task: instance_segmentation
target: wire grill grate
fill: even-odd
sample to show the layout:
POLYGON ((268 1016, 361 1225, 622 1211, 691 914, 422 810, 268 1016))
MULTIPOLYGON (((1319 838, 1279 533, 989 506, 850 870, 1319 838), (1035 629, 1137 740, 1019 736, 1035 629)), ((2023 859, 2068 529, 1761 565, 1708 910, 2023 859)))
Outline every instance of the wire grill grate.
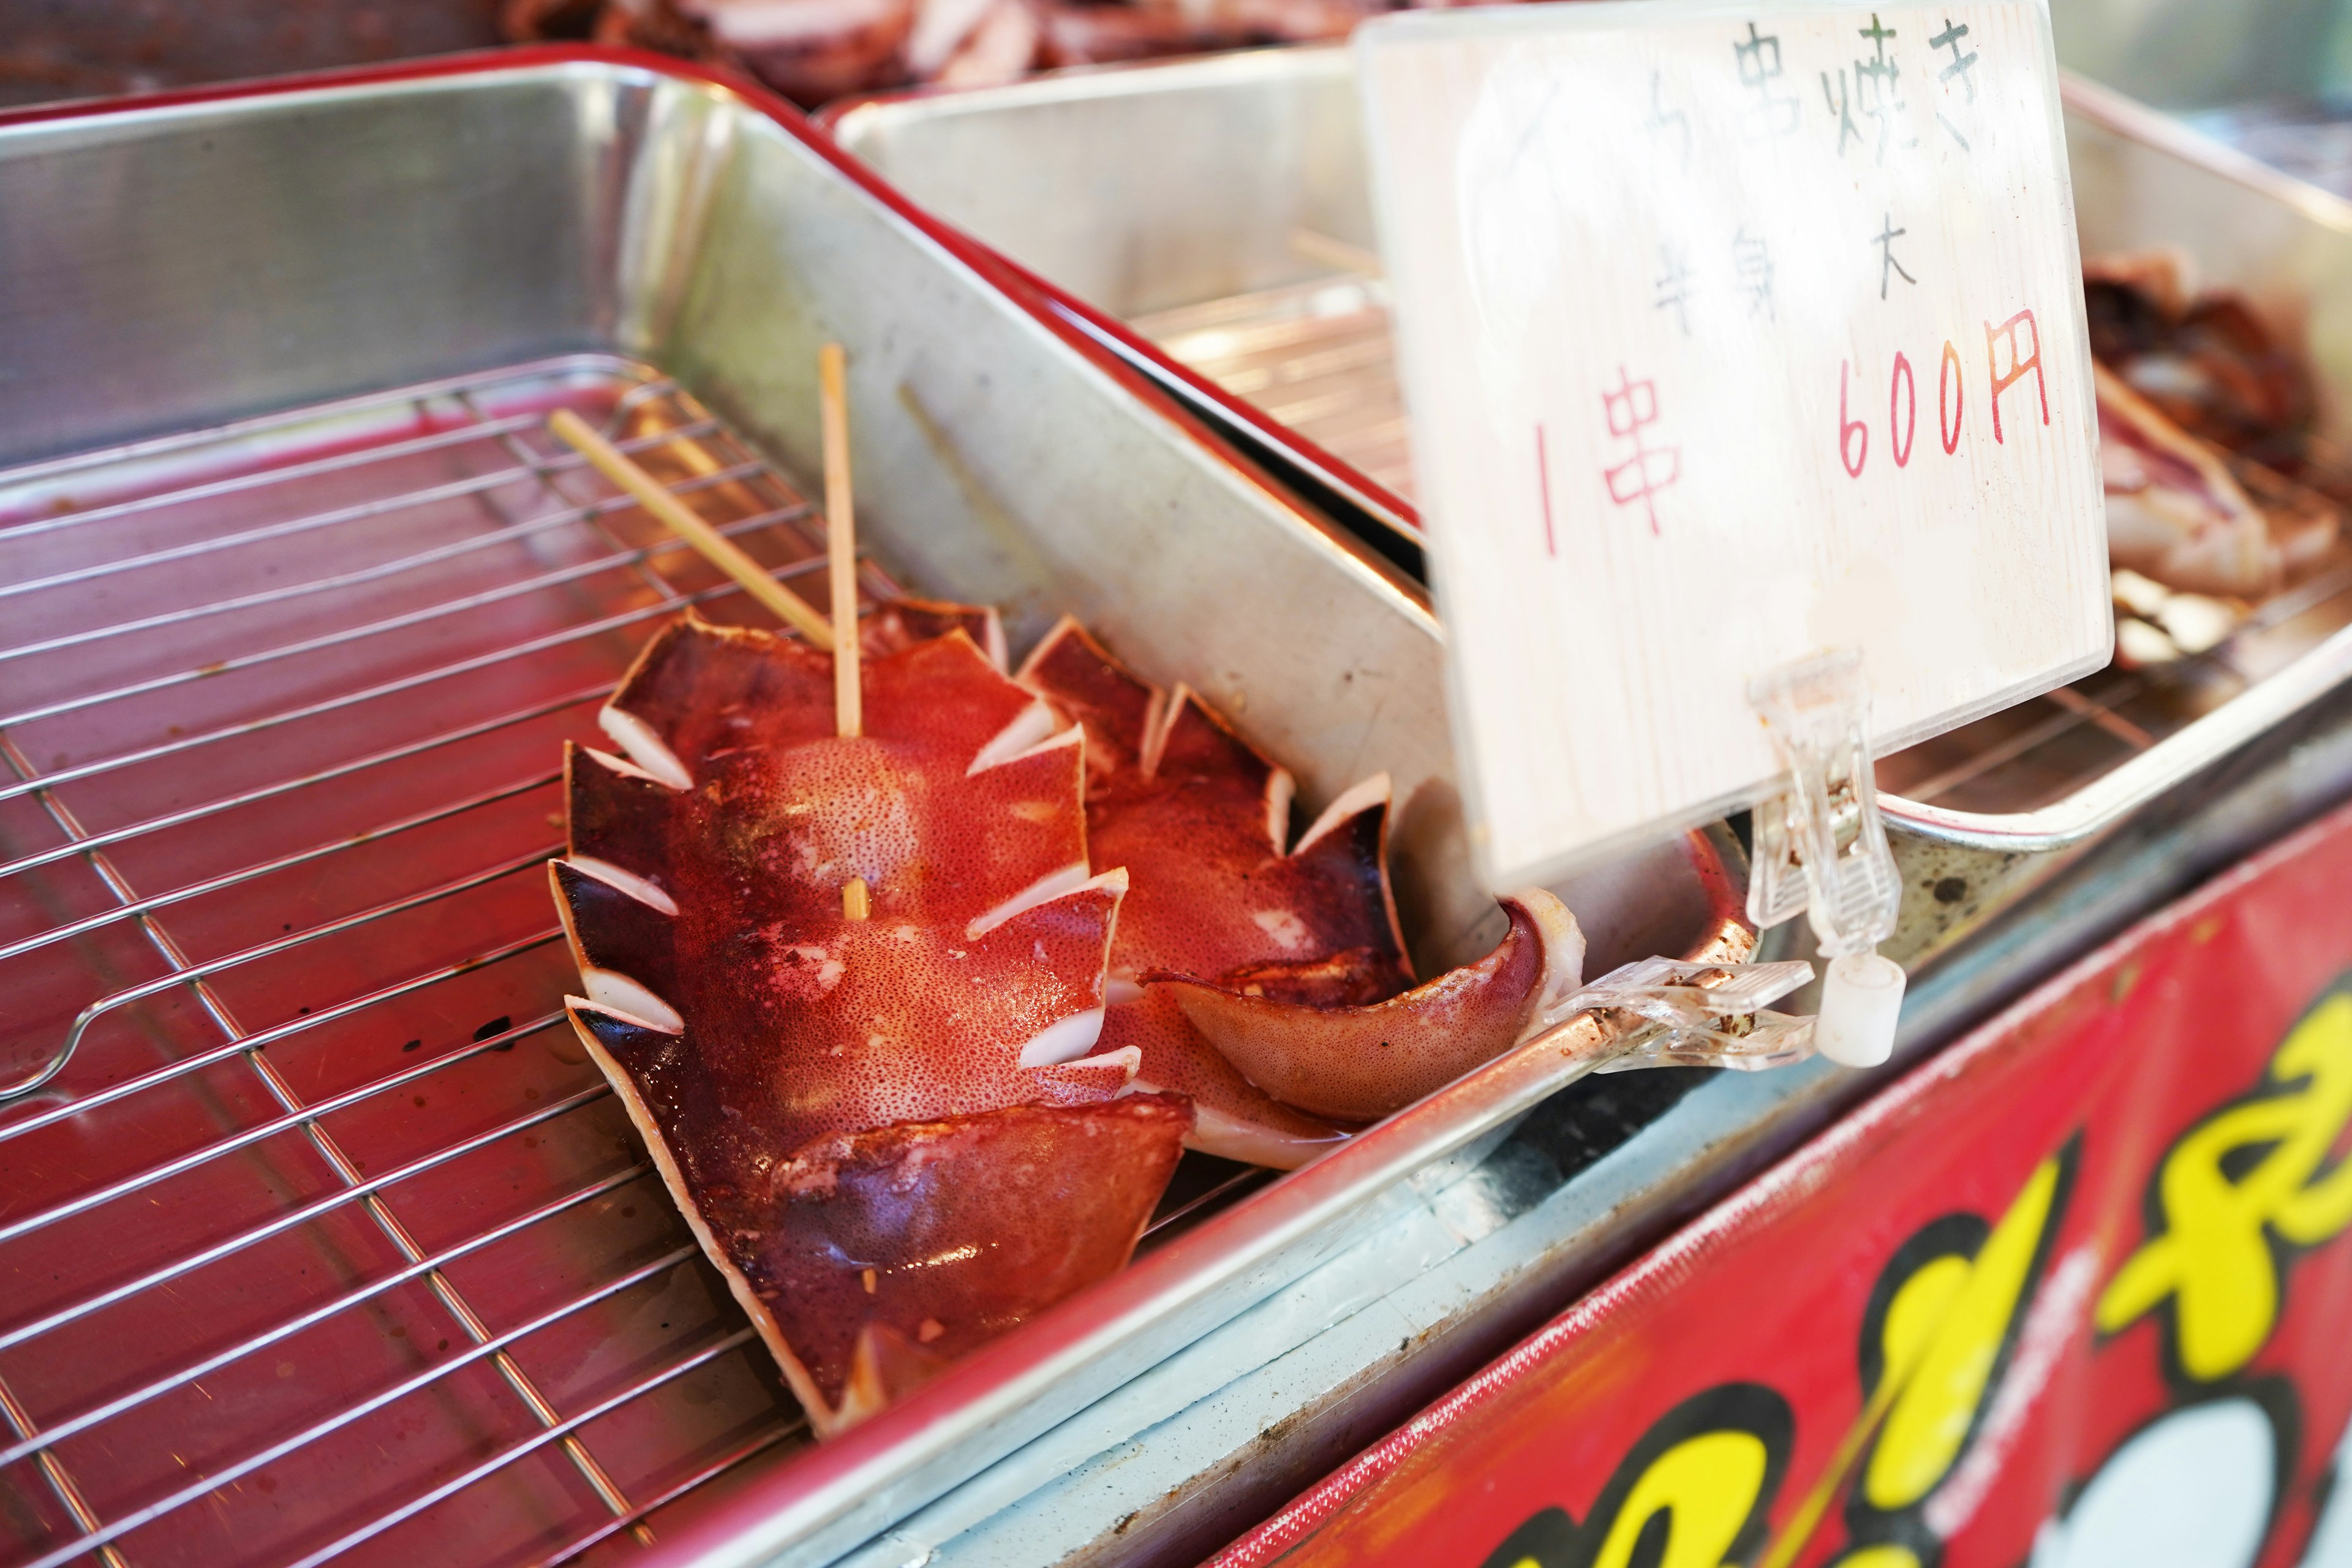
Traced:
MULTIPOLYGON (((2031 811, 2058 801, 2177 732, 2352 622, 2352 548, 2341 545, 2331 556, 2305 569, 2294 584, 2250 612, 2231 637, 2190 657, 2145 672, 2116 666, 1879 761, 1880 787, 1922 804, 1987 814, 2031 811)), ((1412 496, 1405 422, 1383 286, 1379 279, 1357 271, 1138 317, 1131 324, 1163 351, 1399 496, 1412 496)), ((2332 464, 2331 493, 2352 494, 2352 470, 2332 464)), ((2261 476, 2242 475, 2258 494, 2264 489, 2261 476)))
MULTIPOLYGON (((391 1561, 423 1545, 477 1563, 539 1563, 652 1535, 654 1512, 753 1457, 808 1441, 794 1405, 677 1215, 558 1007, 571 979, 539 868, 561 842, 560 740, 594 736, 593 713, 642 640, 681 606, 757 624, 765 615, 542 429, 558 405, 589 418, 782 579, 821 593, 822 521, 784 479, 677 385, 630 362, 587 354, 517 366, 0 474, 0 1564, 391 1561)), ((1240 1194, 1252 1174, 1193 1160, 1162 1211, 1161 1228, 1240 1194)), ((869 596, 896 591, 869 561, 869 596)))
POLYGON ((1328 278, 1139 317, 1132 325, 1164 351, 1400 496, 1413 495, 1405 421, 1383 286, 1376 278, 1328 278))

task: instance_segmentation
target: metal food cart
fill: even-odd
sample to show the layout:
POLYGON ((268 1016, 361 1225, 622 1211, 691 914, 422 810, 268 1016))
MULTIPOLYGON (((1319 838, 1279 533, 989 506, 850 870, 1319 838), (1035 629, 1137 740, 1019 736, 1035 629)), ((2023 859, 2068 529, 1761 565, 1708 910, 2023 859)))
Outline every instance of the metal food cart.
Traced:
MULTIPOLYGON (((588 411, 780 573, 816 557, 802 496, 814 451, 814 345, 838 337, 862 363, 857 424, 877 595, 906 587, 1003 603, 1018 633, 1075 609, 1149 672, 1200 679, 1323 797, 1372 754, 1428 804, 1398 848, 1421 951, 1443 959, 1475 943, 1475 906, 1447 812, 1435 627, 1412 576, 1408 509, 1353 463, 1315 448, 1316 413, 1252 417, 1113 320, 1139 312, 1171 342, 1224 308, 1355 314, 1337 359, 1380 375, 1343 60, 1316 52, 1122 71, 857 110, 842 131, 894 191, 755 89, 656 58, 547 49, 20 116, 0 125, 0 244, 7 567, 5 858, 11 1099, 0 1107, 0 1358, 11 1563, 173 1555, 299 1563, 460 1543, 472 1561, 556 1561, 632 1549, 724 1562, 1182 1561, 1224 1542, 1835 1112, 1864 1085, 1816 1066, 1763 1077, 1679 1070, 1591 1079, 1507 1057, 1290 1178, 1199 1168, 1135 1268, 1029 1326, 849 1437, 816 1449, 560 1023, 562 954, 531 871, 549 851, 553 754, 660 616, 729 595, 537 434, 550 407, 588 411), (903 148, 957 117, 953 156, 1104 190, 1083 235, 1112 259, 1089 274, 967 210, 903 148), (1192 184, 1249 223, 1163 241, 1108 222, 1138 145, 1156 148, 1162 206, 1192 184), (1192 281, 1123 297, 1104 284, 1181 251, 1192 281), (1060 128, 1024 154, 1094 158, 1090 174, 1009 163, 1034 111, 1060 128)), ((2292 658, 2212 668, 2230 700, 2183 709, 2170 689, 2101 689, 1997 734, 1962 731, 1893 807, 1913 892, 1896 951, 1918 969, 1904 1048, 1921 1051, 2137 912, 2352 789, 2339 584, 2277 611, 2292 658)), ((2347 226, 2297 189, 2232 168, 2086 89, 2076 94, 2077 195, 2086 232, 2133 244, 2187 225, 2242 237, 2245 286, 2299 290, 2342 267, 2347 226)), ((1600 872, 1566 892, 1595 936, 1594 963, 1738 941, 1738 845, 1721 828, 1600 872)))

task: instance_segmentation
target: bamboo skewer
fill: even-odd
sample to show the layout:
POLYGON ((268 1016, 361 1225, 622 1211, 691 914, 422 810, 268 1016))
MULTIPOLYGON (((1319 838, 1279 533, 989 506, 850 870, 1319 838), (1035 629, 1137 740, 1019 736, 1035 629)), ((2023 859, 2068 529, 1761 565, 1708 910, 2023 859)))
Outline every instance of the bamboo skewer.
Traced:
MULTIPOLYGON (((857 595, 854 504, 844 352, 839 343, 826 343, 819 353, 819 371, 822 442, 825 493, 831 616, 835 627, 834 659, 837 736, 846 739, 862 735, 861 653, 857 631, 857 595)), ((864 921, 870 914, 870 889, 863 878, 852 878, 842 889, 845 918, 864 921)))
POLYGON ((862 735, 860 648, 857 637, 857 595, 853 486, 846 399, 845 354, 839 343, 826 343, 819 353, 819 375, 832 626, 847 629, 834 639, 836 732, 845 739, 862 735))
POLYGON ((614 484, 730 577, 753 597, 819 647, 833 650, 835 638, 827 620, 778 583, 753 559, 685 505, 665 487, 570 410, 559 410, 551 416, 548 426, 614 484))
MULTIPOLYGON (((839 344, 826 344, 820 353, 820 391, 832 617, 828 620, 774 581, 758 563, 684 504, 663 485, 569 409, 550 416, 549 428, 613 482, 775 614, 814 643, 835 653, 836 734, 852 739, 863 733, 853 488, 849 455, 845 359, 839 344)), ((853 878, 842 888, 845 917, 861 921, 870 916, 870 889, 863 878, 853 878)))

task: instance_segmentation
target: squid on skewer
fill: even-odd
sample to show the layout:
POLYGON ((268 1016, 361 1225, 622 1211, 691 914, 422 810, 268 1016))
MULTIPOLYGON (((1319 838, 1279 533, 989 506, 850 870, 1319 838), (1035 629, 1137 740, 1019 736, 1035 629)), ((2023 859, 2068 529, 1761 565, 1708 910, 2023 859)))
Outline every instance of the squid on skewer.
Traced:
POLYGON ((680 620, 650 642, 601 719, 625 757, 574 748, 567 760, 572 851, 551 873, 587 995, 568 1003, 573 1025, 627 1107, 666 1181, 822 1434, 839 1430, 904 1394, 950 1361, 1125 1263, 1173 1169, 1192 1113, 1177 1097, 1128 1093, 1139 1053, 1100 1049, 1108 956, 1128 879, 1088 869, 1081 794, 1083 741, 1000 671, 964 627, 913 641, 940 624, 916 614, 882 637, 903 645, 865 666, 865 735, 835 736, 830 657, 772 635, 680 620), (869 918, 846 917, 841 889, 861 877, 872 891, 869 918))
POLYGON ((1512 1045, 1576 979, 1583 946, 1571 916, 1545 893, 1510 900, 1511 932, 1487 960, 1414 986, 1386 879, 1389 782, 1381 774, 1348 791, 1293 842, 1291 780, 1185 689, 1167 695, 1136 679, 1071 622, 1058 627, 1012 680, 992 612, 901 602, 861 622, 863 734, 836 733, 831 657, 778 637, 681 619, 651 641, 599 718, 621 754, 574 747, 566 755, 571 851, 550 874, 586 995, 568 1000, 572 1022, 620 1096, 696 1235, 766 1341, 821 1435, 839 1431, 918 1386, 950 1361, 1126 1263, 1186 1143, 1252 1163, 1292 1166, 1512 1045))

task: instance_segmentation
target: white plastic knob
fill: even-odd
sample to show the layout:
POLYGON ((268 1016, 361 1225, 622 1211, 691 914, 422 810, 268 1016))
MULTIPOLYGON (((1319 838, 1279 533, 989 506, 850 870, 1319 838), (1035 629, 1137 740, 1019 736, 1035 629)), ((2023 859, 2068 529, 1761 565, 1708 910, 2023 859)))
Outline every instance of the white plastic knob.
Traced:
POLYGON ((1848 1068, 1870 1068, 1884 1064, 1891 1057, 1906 976, 1901 965, 1876 952, 1835 957, 1827 967, 1813 1038, 1821 1056, 1848 1068))

